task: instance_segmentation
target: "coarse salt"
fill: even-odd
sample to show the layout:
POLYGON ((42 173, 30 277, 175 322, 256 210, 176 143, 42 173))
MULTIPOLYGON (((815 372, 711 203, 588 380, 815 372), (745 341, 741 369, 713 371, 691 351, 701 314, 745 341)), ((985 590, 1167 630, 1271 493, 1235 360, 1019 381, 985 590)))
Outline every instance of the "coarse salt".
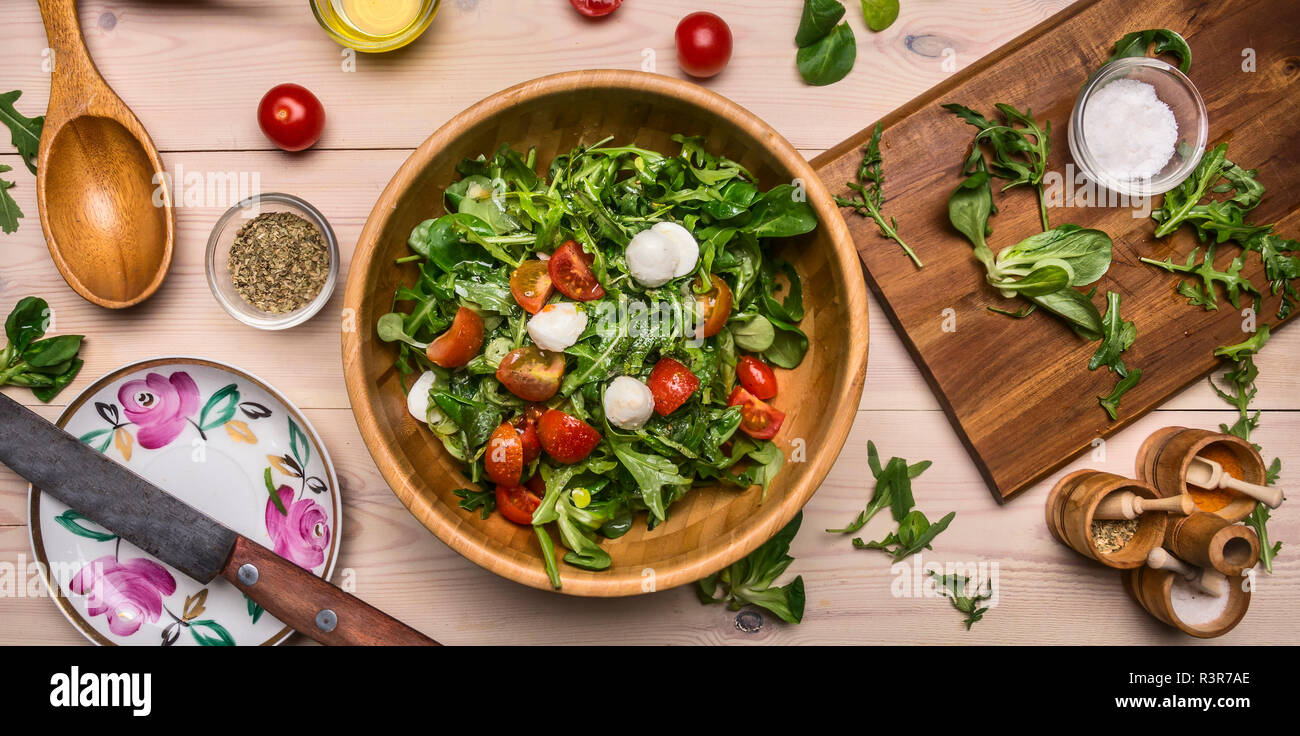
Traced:
POLYGON ((1178 125, 1172 110, 1158 96, 1153 85, 1131 79, 1118 79, 1107 84, 1092 95, 1084 111, 1082 128, 1086 145, 1102 172, 1118 180, 1150 179, 1160 172, 1174 155, 1178 138, 1178 125))
POLYGON ((1171 599, 1173 614, 1185 623, 1194 626, 1206 626, 1220 618, 1228 608, 1229 594, 1226 590, 1222 596, 1213 596, 1199 589, 1194 583, 1176 577, 1171 588, 1171 599))

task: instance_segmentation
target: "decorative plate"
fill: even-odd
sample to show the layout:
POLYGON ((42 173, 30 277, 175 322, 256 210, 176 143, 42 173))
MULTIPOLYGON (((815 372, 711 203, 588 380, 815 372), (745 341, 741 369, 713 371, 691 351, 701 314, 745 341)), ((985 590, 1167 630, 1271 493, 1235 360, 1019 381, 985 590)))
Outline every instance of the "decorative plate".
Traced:
MULTIPOLYGON (((300 411, 267 384, 235 367, 203 358, 158 358, 125 366, 95 381, 68 406, 56 423, 93 447, 243 535, 320 576, 329 577, 336 560, 342 511, 337 477, 322 442, 300 411)), ((292 631, 220 577, 203 585, 152 557, 54 499, 31 488, 29 506, 33 553, 61 611, 87 638, 99 644, 174 646, 275 645, 292 631)))

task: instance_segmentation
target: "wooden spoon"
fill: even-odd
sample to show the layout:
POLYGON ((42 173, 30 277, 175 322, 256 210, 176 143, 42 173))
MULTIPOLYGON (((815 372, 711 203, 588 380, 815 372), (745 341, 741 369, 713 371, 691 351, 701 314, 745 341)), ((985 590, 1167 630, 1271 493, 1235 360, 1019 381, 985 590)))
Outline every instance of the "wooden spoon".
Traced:
POLYGON ((1147 499, 1130 492, 1111 493, 1101 501, 1094 512, 1094 518, 1106 520, 1132 519, 1145 512, 1165 512, 1185 516, 1196 510, 1195 503, 1189 494, 1180 494, 1176 496, 1157 499, 1147 499))
POLYGON ((101 77, 87 51, 80 30, 74 0, 38 0, 55 62, 49 104, 37 158, 37 196, 41 223, 51 256, 67 283, 84 298, 106 308, 122 308, 136 304, 153 294, 165 276, 173 255, 174 215, 158 152, 141 123, 101 77))
POLYGON ((1187 483, 1206 489, 1224 488, 1233 490, 1255 499, 1271 508, 1276 508, 1284 499, 1282 489, 1258 485, 1237 479, 1225 472, 1220 464, 1213 460, 1198 456, 1193 456, 1187 470, 1187 483))
POLYGON ((1228 582, 1226 576, 1211 568, 1199 568, 1189 565, 1175 557, 1166 550, 1158 547, 1154 549, 1148 554, 1147 561, 1148 566, 1155 569, 1167 570, 1181 576, 1189 582, 1195 584, 1203 591, 1214 597, 1220 597, 1226 593, 1228 582))

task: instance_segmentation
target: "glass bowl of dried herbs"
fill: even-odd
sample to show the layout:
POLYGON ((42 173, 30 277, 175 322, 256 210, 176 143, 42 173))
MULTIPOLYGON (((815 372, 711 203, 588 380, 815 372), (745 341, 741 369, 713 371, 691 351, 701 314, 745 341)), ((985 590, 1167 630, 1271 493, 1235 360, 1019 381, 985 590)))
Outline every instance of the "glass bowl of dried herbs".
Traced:
POLYGON ((330 300, 339 272, 339 250, 335 234, 322 214, 306 201, 289 194, 265 193, 243 200, 224 213, 214 227, 208 241, 206 257, 207 278, 214 297, 232 317, 250 326, 270 330, 284 329, 303 323, 317 313, 330 300))

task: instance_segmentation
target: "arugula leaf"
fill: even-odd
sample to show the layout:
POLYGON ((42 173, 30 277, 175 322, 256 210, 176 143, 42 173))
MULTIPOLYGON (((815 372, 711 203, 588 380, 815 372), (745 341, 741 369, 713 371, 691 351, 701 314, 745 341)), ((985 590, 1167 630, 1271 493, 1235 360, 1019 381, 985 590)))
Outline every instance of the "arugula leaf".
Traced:
POLYGON ((4 123, 11 133, 11 140, 32 175, 36 173, 35 161, 37 157, 45 116, 30 118, 24 116, 15 109, 14 104, 23 93, 18 90, 0 94, 0 123, 4 123))
POLYGON ((992 598, 993 594, 991 584, 987 581, 976 586, 973 591, 969 590, 971 580, 959 574, 945 575, 931 569, 929 573, 936 582, 943 596, 949 598, 954 608, 967 616, 964 623, 968 632, 974 623, 980 622, 989 608, 978 606, 983 602, 992 598))
POLYGON ((1221 143, 1209 151, 1204 152, 1192 174, 1177 186, 1166 193, 1161 206, 1153 211, 1151 216, 1159 224, 1155 231, 1156 238, 1164 237, 1173 232, 1184 221, 1190 217, 1194 207, 1209 193, 1211 189, 1221 178, 1226 159, 1227 143, 1221 143))
POLYGON ((1118 381, 1109 395, 1099 397, 1099 402, 1113 421, 1118 419, 1118 411, 1123 395, 1138 384, 1142 375, 1142 369, 1134 368, 1118 381))
POLYGON ((1239 295, 1242 291, 1260 296, 1258 289, 1246 278, 1239 275, 1244 265, 1244 253, 1234 258, 1226 271, 1219 271, 1214 265, 1216 244, 1209 244, 1206 249, 1204 257, 1200 263, 1195 263, 1199 248, 1194 248, 1183 265, 1172 262, 1172 255, 1163 261, 1142 257, 1141 262, 1160 267, 1169 272, 1187 274, 1199 277, 1203 283, 1199 286, 1190 282, 1181 282, 1178 292, 1189 298, 1189 303, 1211 311, 1218 310, 1216 283, 1222 284, 1228 300, 1234 308, 1240 308, 1239 295))
POLYGON ((642 453, 634 450, 629 442, 617 440, 611 437, 609 443, 616 458, 628 471, 637 483, 641 497, 655 519, 661 522, 666 520, 666 507, 663 494, 663 487, 690 486, 691 480, 679 474, 679 468, 663 455, 642 453))
POLYGON ((898 17, 900 10, 899 0, 860 0, 866 24, 872 31, 878 32, 887 29, 898 17))
POLYGON ((1282 293, 1277 319, 1281 320, 1289 316, 1296 303, 1300 301, 1300 296, 1292 281, 1300 276, 1300 257, 1288 254, 1300 250, 1300 242, 1269 233, 1263 233, 1246 241, 1243 245, 1245 249, 1254 251, 1259 254, 1264 265, 1264 273, 1269 282, 1271 293, 1275 295, 1282 293))
POLYGON ((1136 339, 1136 327, 1132 321, 1123 320, 1120 311, 1120 295, 1112 291, 1107 291, 1107 310, 1103 319, 1103 339, 1088 364, 1089 371, 1105 365, 1123 378, 1128 372, 1120 354, 1129 348, 1136 339))
POLYGON ((825 86, 842 80, 851 70, 855 62, 857 53, 855 37, 848 23, 841 23, 826 36, 815 42, 798 50, 796 57, 797 67, 805 82, 814 86, 825 86))
POLYGON ((798 512, 788 524, 769 540, 749 555, 718 572, 696 582, 696 594, 702 604, 725 603, 729 610, 739 610, 746 605, 755 605, 768 611, 788 623, 800 623, 805 607, 805 594, 802 576, 784 586, 775 586, 775 581, 788 567, 793 560, 788 554, 790 545, 798 531, 802 520, 802 512, 798 512))
POLYGON ((1154 42, 1154 54, 1170 53, 1178 58, 1178 68, 1185 74, 1189 72, 1192 59, 1192 53, 1189 45, 1179 33, 1166 28, 1159 28, 1133 32, 1126 34, 1114 44, 1112 56, 1106 62, 1128 57, 1145 57, 1149 48, 1154 42))
MULTIPOLYGON (((0 178, 0 232, 9 233, 15 232, 18 227, 18 219, 24 218, 24 214, 19 207, 16 201, 8 191, 15 183, 0 178)), ((10 171, 12 167, 0 163, 0 173, 10 171)))
POLYGON ((950 103, 942 106, 978 130, 962 172, 969 174, 976 172, 979 161, 983 159, 982 143, 990 146, 993 155, 988 164, 989 172, 994 176, 1008 181, 1001 191, 1025 184, 1034 186, 1037 193, 1043 230, 1050 230, 1042 182, 1046 171, 1047 158, 1050 148, 1051 122, 1040 127, 1029 109, 1023 112, 1006 103, 996 103, 995 107, 1001 114, 1004 122, 998 123, 962 105, 950 103))
POLYGON ((851 190, 857 192, 857 196, 847 197, 837 195, 833 198, 838 206, 851 208, 860 215, 874 220, 878 227, 882 236, 898 243, 917 268, 922 268, 923 264, 912 249, 901 239, 897 232, 897 221, 891 217, 887 222, 880 210, 883 200, 883 159, 879 145, 882 133, 882 123, 878 121, 869 141, 863 149, 863 158, 857 173, 858 182, 848 182, 847 187, 851 190))
POLYGON ((844 528, 825 530, 829 533, 846 534, 857 532, 881 510, 889 507, 896 521, 902 520, 915 504, 910 481, 923 473, 932 463, 928 460, 909 465, 903 458, 893 457, 882 468, 876 446, 868 440, 868 464, 876 482, 872 497, 864 510, 844 528))
MULTIPOLYGON (((1267 522, 1270 517, 1270 511, 1264 503, 1257 503, 1251 514, 1244 520, 1244 524, 1254 530, 1258 538, 1260 549, 1260 562, 1268 573, 1272 574, 1272 561, 1280 553, 1282 546, 1281 542, 1272 543, 1268 535, 1267 522)), ((1274 459, 1274 464, 1280 471, 1280 460, 1274 459)))
POLYGON ((458 504, 459 508, 469 511, 479 510, 481 520, 487 520, 496 508, 495 492, 491 491, 476 491, 468 489, 458 489, 452 494, 462 499, 458 504))
POLYGON ((795 38, 796 45, 801 48, 812 44, 827 36, 834 28, 846 12, 844 6, 837 0, 805 0, 798 29, 795 38))
POLYGON ((922 511, 912 510, 900 521, 897 530, 888 534, 883 540, 865 542, 860 538, 853 538, 854 549, 874 549, 883 551, 891 555, 894 561, 900 561, 925 549, 932 549, 931 543, 941 532, 945 530, 955 517, 955 512, 950 512, 932 525, 922 511))

